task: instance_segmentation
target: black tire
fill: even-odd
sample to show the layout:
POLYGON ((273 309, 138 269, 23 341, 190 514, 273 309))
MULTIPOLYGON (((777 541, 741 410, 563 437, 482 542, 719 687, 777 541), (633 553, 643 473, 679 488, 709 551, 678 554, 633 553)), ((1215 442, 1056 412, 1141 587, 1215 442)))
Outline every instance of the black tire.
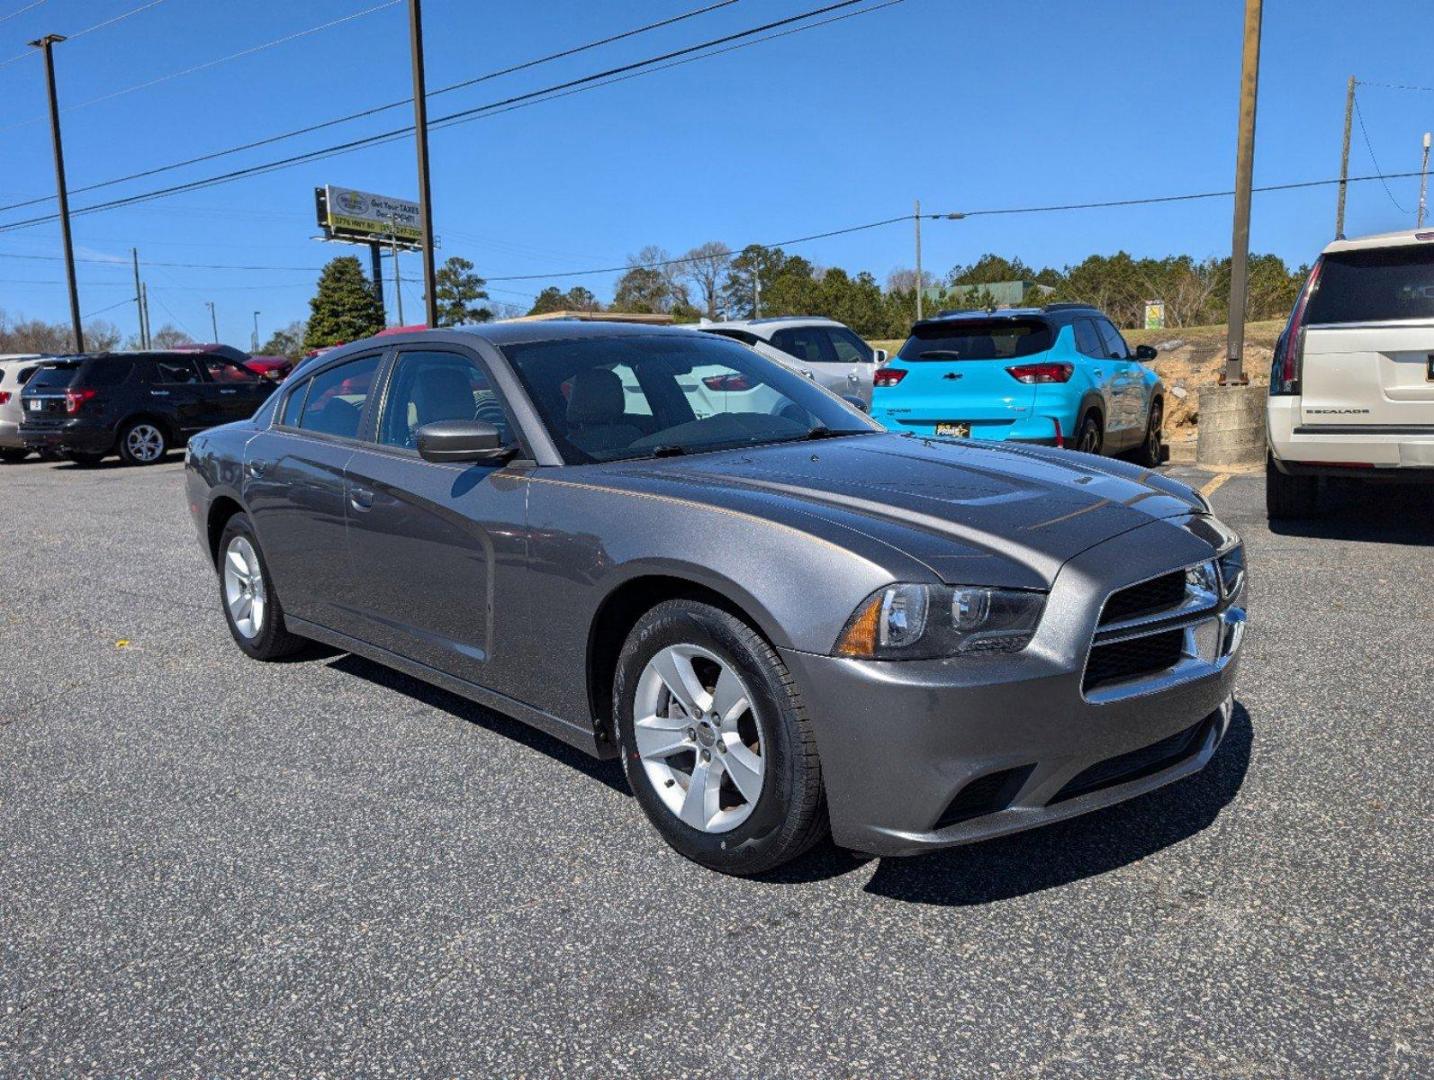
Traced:
POLYGON ((78 466, 88 468, 97 467, 103 460, 105 455, 99 453, 81 452, 67 452, 64 456, 68 460, 78 466))
POLYGON ((247 656, 262 661, 278 660, 298 652, 307 645, 306 639, 291 633, 287 629, 281 604, 251 522, 245 513, 236 513, 227 522, 218 543, 215 562, 222 610, 234 641, 247 656), (225 562, 231 544, 238 536, 247 540, 257 558, 263 582, 266 607, 258 633, 251 636, 241 631, 230 608, 226 594, 225 562))
POLYGON ((1321 515, 1321 506, 1319 478, 1314 476, 1291 476, 1280 471, 1275 464, 1272 454, 1267 453, 1266 474, 1266 499, 1267 515, 1270 520, 1290 519, 1294 520, 1315 518, 1321 515))
POLYGON ((22 448, 5 448, 0 450, 0 461, 10 464, 15 464, 23 461, 29 456, 29 450, 22 448))
POLYGON ((163 425, 153 420, 139 418, 128 423, 120 430, 117 442, 118 455, 126 465, 135 466, 153 465, 161 461, 170 448, 170 439, 163 425))
POLYGON ((1077 432, 1072 448, 1078 451, 1098 455, 1102 454, 1103 442, 1103 429, 1099 415, 1093 411, 1089 411, 1083 418, 1077 432))
POLYGON ((696 601, 674 600, 658 604, 640 619, 627 638, 617 664, 612 697, 623 767, 636 797, 655 828, 678 853, 710 869, 733 875, 755 875, 796 858, 827 834, 828 826, 820 764, 812 726, 789 672, 772 646, 749 625, 726 611, 696 601), (686 824, 664 803, 636 750, 634 705, 640 679, 651 658, 672 645, 696 645, 716 656, 742 679, 751 704, 750 716, 760 733, 764 771, 761 791, 745 820, 729 831, 712 833, 686 824))
POLYGON ((1134 462, 1147 468, 1156 468, 1164 462, 1163 430, 1163 402, 1156 400, 1152 402, 1144 440, 1133 456, 1134 462))

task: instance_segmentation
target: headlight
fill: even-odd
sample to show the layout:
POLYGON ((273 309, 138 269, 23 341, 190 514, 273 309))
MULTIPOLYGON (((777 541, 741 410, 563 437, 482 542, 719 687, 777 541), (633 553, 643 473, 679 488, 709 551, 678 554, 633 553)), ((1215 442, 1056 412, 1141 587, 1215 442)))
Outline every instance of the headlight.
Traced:
POLYGON ((1044 609, 1044 593, 968 586, 935 586, 899 583, 877 591, 858 608, 837 640, 836 655, 867 659, 918 659, 987 653, 1013 653, 1025 648, 1033 637, 1044 609))
POLYGON ((1244 587, 1246 575, 1245 557, 1242 543, 1237 543, 1218 558, 1220 577, 1224 598, 1231 599, 1238 597, 1244 587))

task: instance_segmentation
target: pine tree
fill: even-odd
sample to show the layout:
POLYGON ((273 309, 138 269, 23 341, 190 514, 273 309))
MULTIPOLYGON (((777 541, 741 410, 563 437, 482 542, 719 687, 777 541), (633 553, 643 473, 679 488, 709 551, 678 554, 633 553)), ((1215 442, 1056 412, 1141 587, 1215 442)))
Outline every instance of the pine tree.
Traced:
POLYGON ((494 317, 492 311, 486 307, 473 306, 475 301, 488 299, 485 280, 473 272, 474 264, 469 260, 453 255, 436 271, 435 290, 437 300, 438 326, 449 326, 488 321, 494 317))
POLYGON ((311 312, 304 337, 305 349, 321 348, 356 340, 376 334, 384 325, 382 309, 357 257, 345 256, 332 259, 321 272, 315 296, 310 301, 311 312))

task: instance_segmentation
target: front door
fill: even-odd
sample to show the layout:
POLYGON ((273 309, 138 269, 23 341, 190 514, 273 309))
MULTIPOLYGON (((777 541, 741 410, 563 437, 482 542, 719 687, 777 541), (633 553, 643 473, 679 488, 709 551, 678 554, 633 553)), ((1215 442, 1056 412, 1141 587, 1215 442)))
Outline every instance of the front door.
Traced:
POLYGON ((193 355, 169 354, 154 356, 148 394, 156 410, 170 417, 181 443, 197 431, 225 422, 221 417, 217 387, 207 381, 193 355))
POLYGON ((357 450, 347 465, 347 505, 353 605, 365 640, 442 672, 504 692, 514 684, 504 668, 517 658, 501 653, 503 614, 525 603, 519 582, 526 563, 526 480, 522 474, 498 465, 426 462, 417 454, 417 429, 435 421, 460 419, 492 422, 511 440, 515 428, 482 363, 466 351, 426 348, 399 351, 374 437, 357 450))
POLYGON ((262 405, 274 388, 274 384, 238 362, 223 357, 207 354, 202 356, 201 362, 217 395, 218 411, 224 423, 247 419, 262 405))

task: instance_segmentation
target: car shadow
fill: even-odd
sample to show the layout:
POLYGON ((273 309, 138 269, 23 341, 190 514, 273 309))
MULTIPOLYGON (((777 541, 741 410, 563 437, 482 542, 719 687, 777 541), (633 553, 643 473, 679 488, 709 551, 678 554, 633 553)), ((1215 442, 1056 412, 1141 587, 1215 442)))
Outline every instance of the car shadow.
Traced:
POLYGON ((458 695, 352 653, 339 653, 328 666, 406 696, 542 753, 622 794, 631 795, 620 765, 615 759, 599 760, 527 724, 470 701, 458 695))
MULTIPOLYGON (((1226 737, 1206 768, 1191 777, 1118 805, 1011 836, 917 856, 880 859, 864 891, 911 903, 948 906, 967 906, 987 904, 1053 888, 1123 867, 1189 838, 1209 826, 1241 788, 1249 765, 1254 732, 1245 706, 1237 703, 1226 737)), ((836 849, 829 841, 795 862, 761 877, 765 882, 795 884, 841 876, 872 860, 836 849)))
POLYGON ((1434 545, 1434 486, 1389 483, 1359 484, 1337 479, 1326 481, 1323 487, 1323 517, 1310 520, 1271 520, 1269 530, 1276 535, 1310 538, 1423 546, 1434 545))

